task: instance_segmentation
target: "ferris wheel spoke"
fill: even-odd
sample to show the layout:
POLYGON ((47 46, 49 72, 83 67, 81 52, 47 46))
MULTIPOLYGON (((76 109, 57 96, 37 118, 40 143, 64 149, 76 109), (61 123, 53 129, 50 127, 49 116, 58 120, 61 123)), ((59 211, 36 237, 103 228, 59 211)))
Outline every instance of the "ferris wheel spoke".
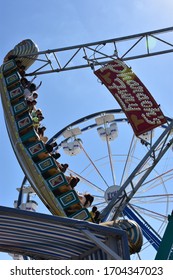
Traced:
MULTIPOLYGON (((133 212, 133 217, 136 217, 134 216, 138 217, 139 220, 142 221, 143 224, 154 233, 157 237, 161 239, 161 238, 158 231, 153 228, 151 224, 149 224, 147 220, 139 213, 139 207, 136 207, 136 205, 128 204, 128 209, 132 210, 131 211, 132 214, 133 212)), ((164 215, 160 214, 162 216, 162 220, 165 219, 166 215, 165 217, 164 215)), ((124 212, 127 214, 127 211, 124 212)))
POLYGON ((141 256, 139 252, 137 254, 139 260, 141 260, 141 256))
POLYGON ((141 214, 144 219, 144 216, 148 217, 148 218, 151 222, 151 220, 154 221, 149 223, 152 224, 154 222, 158 221, 158 225, 159 225, 157 229, 155 230, 157 230, 157 234, 161 234, 165 228, 167 224, 167 216, 157 212, 141 207, 140 207, 136 205, 131 205, 132 208, 133 206, 133 211, 137 211, 137 212, 139 216, 139 212, 141 217, 141 214))
POLYGON ((173 174, 171 173, 172 174, 168 174, 173 171, 173 169, 169 170, 168 171, 161 174, 143 183, 142 186, 143 188, 146 184, 147 186, 150 182, 150 185, 146 187, 145 191, 147 192, 148 191, 162 184, 163 185, 165 185, 165 183, 173 178, 173 174))
MULTIPOLYGON (((138 207, 138 209, 139 213, 146 217, 148 219, 153 219, 153 220, 162 222, 165 221, 166 217, 164 220, 164 217, 160 215, 160 217, 157 212, 153 213, 154 212, 147 210, 149 209, 144 208, 140 208, 140 210, 138 207)), ((136 209, 137 209, 137 207, 133 207, 136 209)))
POLYGON ((105 202, 99 202, 101 203, 97 202, 99 203, 94 203, 94 206, 101 207, 102 207, 107 203, 105 202))
MULTIPOLYGON (((150 192, 155 189, 157 193, 158 190, 158 187, 161 186, 165 193, 163 196, 165 197, 165 203, 173 201, 172 200, 172 194, 167 193, 167 188, 165 183, 168 181, 173 179, 173 175, 172 173, 173 169, 167 170, 167 171, 162 173, 158 175, 158 174, 158 173, 154 168, 154 171, 157 175, 153 178, 149 179, 149 180, 144 182, 139 189, 137 194, 139 195, 134 197, 132 198, 135 199, 136 199, 138 196, 140 200, 139 194, 140 195, 143 197, 143 194, 146 193, 150 192)), ((127 196, 129 192, 130 194, 130 190, 126 190, 127 194, 127 196)), ((146 198, 149 197, 148 195, 146 198)))
POLYGON ((132 138, 128 152, 127 157, 125 162, 123 171, 120 183, 120 187, 124 182, 124 181, 127 177, 127 175, 129 172, 131 163, 132 163, 131 159, 132 159, 134 152, 134 141, 135 137, 133 134, 132 138))
POLYGON ((95 169, 96 171, 99 175, 103 181, 106 185, 108 188, 109 186, 109 185, 105 179, 102 175, 98 168, 97 167, 94 162, 88 154, 81 143, 79 142, 78 142, 81 148, 85 154, 88 159, 91 163, 95 169))
POLYGON ((145 195, 138 196, 134 196, 132 200, 134 205, 134 203, 137 204, 143 204, 160 203, 167 203, 169 200, 169 202, 173 202, 173 194, 166 194, 168 193, 164 194, 150 195, 143 196, 145 195))
MULTIPOLYGON (((109 141, 107 133, 106 134, 106 140, 108 153, 110 166, 111 170, 112 177, 113 183, 113 185, 116 185, 116 180, 115 173, 113 165, 112 154, 110 145, 110 141, 109 141)), ((104 123, 105 130, 106 132, 106 123, 104 123)))
POLYGON ((91 187, 91 188, 96 190, 101 193, 102 193, 103 196, 105 191, 98 186, 96 185, 92 182, 87 179, 76 172, 70 169, 68 169, 69 172, 74 175, 78 177, 85 183, 91 187))
POLYGON ((105 202, 104 196, 95 195, 94 193, 94 197, 98 200, 104 200, 105 202))
POLYGON ((130 205, 136 209, 138 209, 139 212, 140 210, 153 217, 157 217, 162 220, 164 219, 165 221, 167 218, 167 216, 162 214, 148 209, 143 207, 132 204, 130 205))

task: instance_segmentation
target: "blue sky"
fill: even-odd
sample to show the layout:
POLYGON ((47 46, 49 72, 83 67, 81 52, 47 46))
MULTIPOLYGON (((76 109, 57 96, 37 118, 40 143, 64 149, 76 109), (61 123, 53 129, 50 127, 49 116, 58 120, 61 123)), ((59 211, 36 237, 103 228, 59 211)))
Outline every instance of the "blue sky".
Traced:
MULTIPOLYGON (((173 8, 173 4, 172 0, 120 0, 93 0, 82 1, 80 0, 49 0, 25 1, 19 0, 13 1, 7 0, 1 3, 0 30, 0 58, 1 64, 6 53, 22 40, 28 38, 32 39, 38 46, 40 50, 45 50, 104 40, 173 26, 172 12, 173 8)), ((44 124, 47 128, 46 135, 51 138, 56 132, 68 124, 86 115, 106 109, 119 108, 118 104, 114 101, 111 95, 104 89, 98 86, 97 80, 90 69, 84 69, 65 73, 44 75, 37 78, 37 83, 42 82, 42 86, 39 91, 38 103, 44 114, 45 119, 44 124)), ((147 87, 160 105, 165 115, 172 117, 172 107, 173 101, 171 80, 172 82, 172 54, 171 54, 127 62, 147 87)), ((23 173, 15 157, 9 141, 4 122, 2 106, 0 106, 1 131, 0 144, 1 165, 0 172, 0 204, 6 206, 13 207, 13 200, 17 198, 16 188, 20 186, 23 179, 23 173)), ((5 259, 9 257, 1 253, 0 258, 5 259)), ((44 207, 40 207, 40 212, 45 212, 44 207)))

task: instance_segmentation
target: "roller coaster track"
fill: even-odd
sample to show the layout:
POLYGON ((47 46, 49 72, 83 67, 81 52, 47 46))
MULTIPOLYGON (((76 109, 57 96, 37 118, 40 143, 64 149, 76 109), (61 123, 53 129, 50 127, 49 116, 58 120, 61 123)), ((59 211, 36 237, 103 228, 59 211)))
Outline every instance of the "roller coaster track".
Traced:
POLYGON ((1 82, 0 84, 2 101, 7 129, 12 146, 18 160, 31 185, 42 201, 54 215, 64 216, 69 216, 75 218, 84 220, 86 219, 90 220, 90 215, 87 209, 83 208, 75 191, 70 187, 64 174, 58 168, 55 160, 47 151, 44 143, 40 140, 33 123, 26 100, 25 101, 24 92, 20 80, 20 76, 17 70, 15 60, 11 60, 1 66, 1 82))

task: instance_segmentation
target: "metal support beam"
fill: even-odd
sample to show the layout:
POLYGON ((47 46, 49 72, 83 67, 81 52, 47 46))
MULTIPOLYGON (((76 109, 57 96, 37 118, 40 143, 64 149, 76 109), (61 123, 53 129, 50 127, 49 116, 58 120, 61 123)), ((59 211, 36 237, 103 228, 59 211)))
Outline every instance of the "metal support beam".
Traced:
POLYGON ((112 210, 113 208, 117 210, 115 210, 114 219, 116 219, 126 206, 145 180, 149 175, 153 169, 173 143, 173 138, 170 139, 172 140, 168 140, 168 137, 172 128, 173 128, 173 121, 171 121, 171 122, 168 126, 156 141, 134 170, 121 187, 117 192, 116 194, 105 208, 101 214, 101 217, 103 221, 109 214, 112 210), (153 163, 149 168, 145 170, 141 178, 137 182, 133 181, 133 180, 140 171, 142 167, 147 161, 147 160, 153 156, 154 153, 153 163), (131 192, 128 192, 128 197, 125 192, 125 191, 128 186, 131 186, 131 192), (159 149, 158 148, 162 142, 163 143, 162 147, 163 148, 159 149), (116 209, 116 204, 118 205, 116 209), (155 153, 158 152, 158 154, 155 153))
POLYGON ((102 250, 107 254, 111 255, 110 256, 110 259, 118 260, 122 260, 122 258, 112 250, 105 244, 98 239, 95 235, 91 233, 92 232, 86 229, 81 229, 82 232, 93 242, 102 250))
MULTIPOLYGON (((105 40, 83 44, 66 47, 56 48, 38 52, 38 63, 43 63, 43 66, 39 67, 31 73, 27 73, 27 75, 37 75, 53 73, 90 67, 93 71, 96 66, 100 66, 105 64, 117 58, 119 58, 125 61, 137 59, 159 55, 173 52, 173 41, 172 36, 167 36, 165 40, 165 34, 169 33, 173 33, 173 26, 168 28, 162 29, 126 36, 105 40), (157 43, 155 48, 149 45, 151 40, 157 43), (140 54, 138 46, 140 43, 140 54), (41 69, 45 68, 45 70, 41 69)), ((27 57, 35 55, 34 52, 33 54, 27 55, 27 57)))
POLYGON ((137 222, 137 223, 140 227, 143 233, 143 234, 148 241, 155 250, 158 250, 159 244, 160 246, 161 238, 159 235, 150 224, 141 217, 130 204, 130 207, 128 206, 125 207, 123 212, 128 218, 133 220, 137 222))

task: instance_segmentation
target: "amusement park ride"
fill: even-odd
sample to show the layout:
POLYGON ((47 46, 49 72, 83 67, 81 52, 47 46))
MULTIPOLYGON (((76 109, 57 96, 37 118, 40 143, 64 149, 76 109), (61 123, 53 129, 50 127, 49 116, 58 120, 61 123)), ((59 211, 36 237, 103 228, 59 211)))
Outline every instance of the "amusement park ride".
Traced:
POLYGON ((173 136, 173 119, 164 116, 159 106, 144 85, 125 63, 126 61, 159 55, 173 52, 173 44, 162 38, 165 34, 173 32, 173 27, 164 29, 113 39, 51 50, 39 51, 37 46, 30 40, 23 41, 7 54, 1 67, 0 78, 0 89, 5 121, 9 137, 15 154, 25 175, 14 209, 0 206, 0 250, 12 254, 13 258, 22 259, 28 258, 37 259, 130 259, 130 255, 136 254, 140 256, 139 252, 151 246, 157 251, 156 259, 173 259, 172 247, 173 238, 170 233, 173 228, 173 222, 170 205, 173 194, 167 191, 167 181, 172 179, 173 156, 172 152, 173 136), (43 141, 38 134, 37 127, 25 95, 25 87, 22 83, 22 79, 45 74, 57 73, 89 67, 101 82, 108 89, 119 104, 122 109, 114 109, 97 112, 79 119, 60 130, 47 141, 43 141), (52 153, 46 149, 56 142, 55 150, 63 154, 70 166, 65 173, 61 171, 52 153), (94 136, 101 142, 99 150, 102 154, 93 160, 87 150, 94 136), (47 215, 35 213, 37 205, 32 199, 33 192, 37 194, 39 198, 53 215, 47 215), (87 184, 87 191, 95 198, 91 207, 86 207, 80 202, 79 195, 85 188, 87 184), (75 189, 70 187, 67 174, 79 177, 80 181, 75 189), (99 224, 93 221, 91 211, 93 205, 97 207, 100 213, 99 224), (162 49, 158 51, 150 50, 150 42, 151 38, 161 43, 162 49), (143 40, 145 48, 144 53, 134 54, 136 48, 143 40), (156 204, 164 203, 164 213, 159 213, 156 204), (98 184, 94 183, 97 175, 99 177, 98 184), (84 166, 84 157, 89 163, 84 166), (21 66, 25 66, 25 71, 21 72, 21 66), (106 150, 108 156, 102 156, 106 150), (168 169, 162 169, 163 163, 168 169), (144 203, 148 203, 148 207, 144 208, 144 203), (123 137, 126 143, 122 146, 123 137), (63 58, 63 66, 61 62, 61 54, 63 58), (26 194, 26 202, 22 201, 26 194), (115 139, 117 144, 112 144, 115 139), (109 180, 106 179, 109 172, 109 180))

